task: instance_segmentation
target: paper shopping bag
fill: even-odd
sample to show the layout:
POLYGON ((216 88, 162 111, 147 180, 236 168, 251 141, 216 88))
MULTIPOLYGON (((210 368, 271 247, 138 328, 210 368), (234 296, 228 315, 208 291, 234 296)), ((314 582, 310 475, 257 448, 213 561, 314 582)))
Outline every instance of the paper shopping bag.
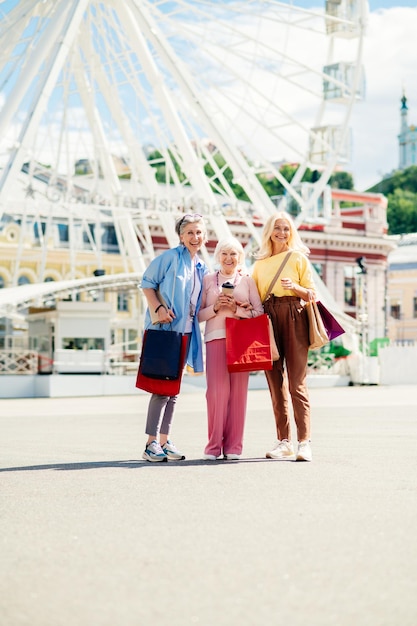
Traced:
POLYGON ((226 356, 228 371, 233 372, 268 370, 272 370, 272 356, 271 351, 269 317, 264 314, 256 317, 245 319, 226 318, 226 356))

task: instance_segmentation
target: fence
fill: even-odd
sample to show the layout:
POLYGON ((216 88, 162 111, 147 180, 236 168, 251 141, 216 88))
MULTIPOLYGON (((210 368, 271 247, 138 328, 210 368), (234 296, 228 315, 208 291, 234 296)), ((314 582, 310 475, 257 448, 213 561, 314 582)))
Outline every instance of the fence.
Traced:
POLYGON ((15 349, 13 350, 0 351, 0 375, 8 375, 12 374, 25 375, 32 375, 38 373, 38 353, 32 351, 15 349))

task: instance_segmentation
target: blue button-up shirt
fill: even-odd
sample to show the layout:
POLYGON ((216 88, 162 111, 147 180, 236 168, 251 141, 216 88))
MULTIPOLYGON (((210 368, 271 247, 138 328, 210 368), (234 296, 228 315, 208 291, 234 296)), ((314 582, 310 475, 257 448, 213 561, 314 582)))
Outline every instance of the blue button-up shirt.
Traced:
MULTIPOLYGON (((145 329, 151 328, 156 329, 170 329, 184 333, 190 306, 192 286, 192 282, 189 278, 192 267, 191 255, 185 246, 181 245, 169 250, 156 257, 150 264, 143 274, 141 287, 159 290, 165 301, 175 314, 175 318, 171 324, 159 325, 152 325, 148 309, 145 316, 145 329)), ((191 338, 186 362, 197 372, 203 372, 202 340, 197 316, 201 303, 201 288, 193 321, 191 338)), ((201 286, 208 269, 204 262, 197 258, 195 267, 201 286)))

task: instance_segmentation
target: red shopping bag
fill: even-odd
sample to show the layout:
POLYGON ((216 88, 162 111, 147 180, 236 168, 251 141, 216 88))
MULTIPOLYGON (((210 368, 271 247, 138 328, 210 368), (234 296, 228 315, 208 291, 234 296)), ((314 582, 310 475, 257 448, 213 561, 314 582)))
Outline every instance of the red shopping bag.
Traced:
POLYGON ((272 358, 270 341, 269 320, 268 315, 264 314, 256 317, 245 319, 226 318, 226 356, 228 371, 233 372, 268 370, 272 370, 272 358))
POLYGON ((136 382, 136 387, 150 393, 166 396, 174 396, 179 394, 182 380, 183 369, 185 362, 187 351, 188 339, 188 335, 183 335, 182 339, 181 354, 180 358, 181 364, 179 376, 177 379, 171 380, 163 380, 145 376, 142 372, 142 358, 140 362, 136 382))

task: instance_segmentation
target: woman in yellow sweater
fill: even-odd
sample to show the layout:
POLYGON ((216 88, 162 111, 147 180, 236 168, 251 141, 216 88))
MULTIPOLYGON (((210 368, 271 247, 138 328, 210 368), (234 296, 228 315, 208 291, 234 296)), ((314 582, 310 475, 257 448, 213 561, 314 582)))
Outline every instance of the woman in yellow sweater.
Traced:
POLYGON ((278 440, 273 450, 267 452, 265 457, 280 460, 312 461, 312 454, 310 440, 310 406, 306 379, 309 342, 308 319, 302 303, 316 298, 311 266, 307 256, 309 249, 303 244, 293 221, 286 212, 278 212, 269 218, 264 227, 261 246, 254 268, 253 276, 266 312, 272 321, 276 341, 281 358, 273 363, 273 370, 265 372, 271 396, 278 440), (298 447, 295 453, 291 437, 288 391, 291 397, 297 433, 298 447), (285 258, 286 262, 278 279, 271 289, 271 282, 285 258))

